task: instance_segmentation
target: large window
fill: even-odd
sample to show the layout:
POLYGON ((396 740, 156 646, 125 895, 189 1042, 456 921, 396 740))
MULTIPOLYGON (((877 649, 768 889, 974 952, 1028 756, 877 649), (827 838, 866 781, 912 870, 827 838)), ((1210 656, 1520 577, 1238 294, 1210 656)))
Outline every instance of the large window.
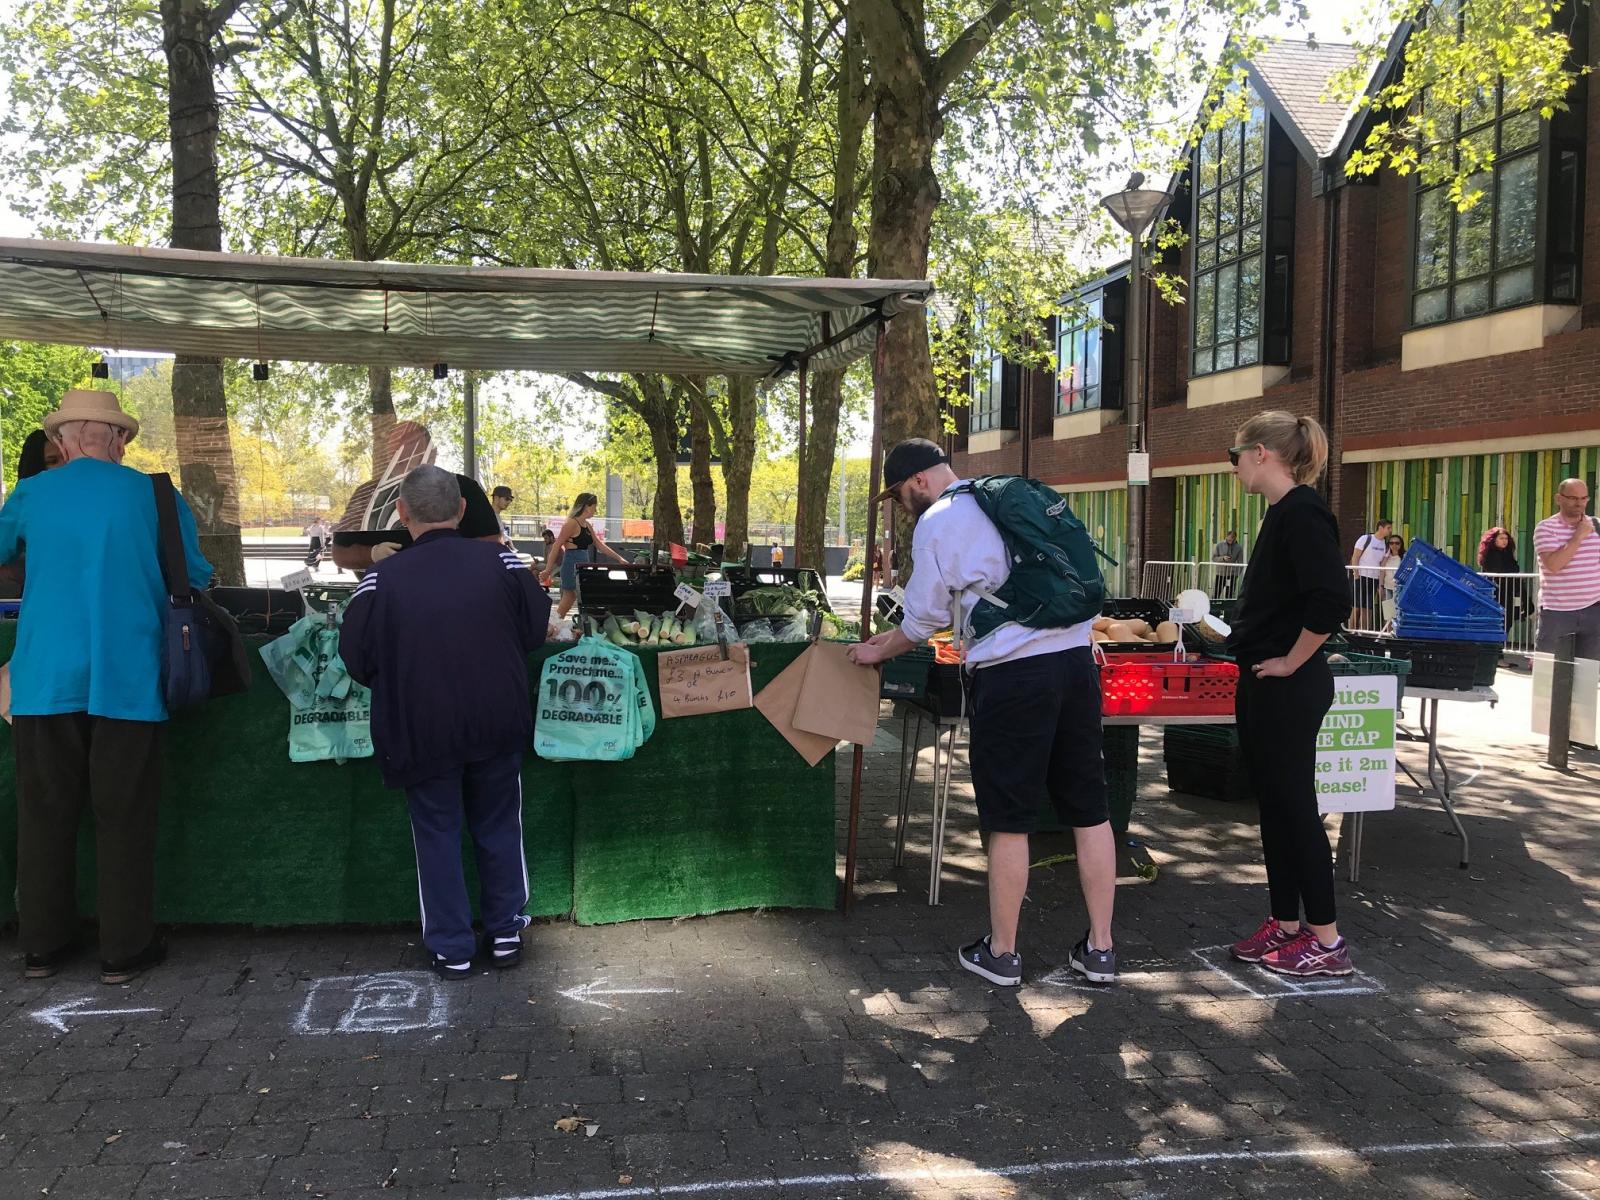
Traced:
POLYGON ((1447 151, 1458 165, 1463 146, 1470 146, 1480 162, 1492 159, 1493 165, 1468 177, 1468 190, 1482 193, 1475 205, 1461 212, 1451 201, 1447 184, 1422 189, 1417 193, 1414 262, 1413 324, 1422 325, 1479 315, 1492 310, 1530 303, 1538 296, 1537 262, 1541 123, 1535 112, 1504 112, 1500 86, 1493 87, 1468 109, 1438 115, 1442 125, 1453 132, 1447 151))
POLYGON ((1196 199, 1193 235, 1193 340, 1192 375, 1198 376, 1263 362, 1262 329, 1267 180, 1267 119, 1258 97, 1249 94, 1249 116, 1203 137, 1194 155, 1194 174, 1196 199))
POLYGON ((1104 293, 1096 293, 1071 320, 1063 318, 1057 339, 1058 384, 1055 412, 1060 415, 1102 408, 1102 321, 1104 317, 1104 293))
POLYGON ((985 359, 981 358, 974 362, 972 376, 972 411, 970 433, 979 433, 1006 427, 1004 423, 1004 382, 1005 364, 1002 355, 995 351, 985 359))

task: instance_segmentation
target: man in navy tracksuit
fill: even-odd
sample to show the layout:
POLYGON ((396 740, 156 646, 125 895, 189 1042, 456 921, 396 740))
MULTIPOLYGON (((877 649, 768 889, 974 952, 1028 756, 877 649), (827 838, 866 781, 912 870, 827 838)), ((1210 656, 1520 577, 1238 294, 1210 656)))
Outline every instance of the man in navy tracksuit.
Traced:
POLYGON ((456 531, 466 506, 455 476, 432 465, 408 473, 399 492, 399 515, 414 539, 410 547, 376 565, 360 582, 344 614, 339 650, 350 676, 373 690, 372 733, 384 782, 406 792, 417 858, 424 943, 441 978, 468 976, 476 948, 460 846, 463 814, 476 850, 480 884, 480 912, 492 963, 501 968, 519 962, 529 894, 521 822, 521 765, 533 726, 525 655, 544 641, 551 604, 534 576, 511 551, 491 543, 465 539, 456 531))

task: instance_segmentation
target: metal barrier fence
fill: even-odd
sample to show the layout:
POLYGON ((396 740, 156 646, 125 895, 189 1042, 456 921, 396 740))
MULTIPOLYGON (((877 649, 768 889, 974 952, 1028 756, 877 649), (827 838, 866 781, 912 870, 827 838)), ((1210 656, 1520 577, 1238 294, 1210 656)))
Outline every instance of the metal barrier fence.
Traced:
MULTIPOLYGON (((1145 563, 1139 595, 1172 603, 1178 593, 1191 588, 1198 588, 1214 599, 1234 598, 1244 567, 1231 564, 1157 561, 1145 563)), ((1506 612, 1506 653, 1527 655, 1533 652, 1537 629, 1539 582, 1537 573, 1501 574, 1483 573, 1483 577, 1493 582, 1498 601, 1506 612)), ((1347 627, 1358 632, 1384 632, 1392 628, 1395 609, 1394 569, 1377 568, 1375 603, 1361 609, 1353 609, 1347 627)), ((1355 581, 1361 568, 1347 566, 1354 601, 1363 596, 1355 581)))

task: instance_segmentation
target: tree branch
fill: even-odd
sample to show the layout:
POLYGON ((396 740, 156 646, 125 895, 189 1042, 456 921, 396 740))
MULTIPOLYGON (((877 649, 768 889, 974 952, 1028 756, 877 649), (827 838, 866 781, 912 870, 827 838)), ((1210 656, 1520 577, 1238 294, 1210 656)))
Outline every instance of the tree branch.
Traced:
POLYGON ((980 53, 989 45, 1000 28, 1015 15, 1017 8, 1016 0, 994 0, 987 11, 971 23, 938 58, 934 66, 932 85, 934 100, 940 99, 955 81, 965 74, 980 53))

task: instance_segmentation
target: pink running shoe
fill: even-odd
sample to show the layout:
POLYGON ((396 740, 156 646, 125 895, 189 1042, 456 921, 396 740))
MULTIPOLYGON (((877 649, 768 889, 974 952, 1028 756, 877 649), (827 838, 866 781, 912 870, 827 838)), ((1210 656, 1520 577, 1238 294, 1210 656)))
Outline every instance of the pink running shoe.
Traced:
POLYGON ((1280 974, 1299 977, 1350 975, 1354 969, 1343 937, 1332 949, 1321 945, 1313 934, 1307 929, 1291 942, 1267 953, 1259 961, 1259 965, 1280 974))
POLYGON ((1268 918, 1254 933, 1247 938, 1232 945, 1229 950, 1235 959, 1250 963, 1257 963, 1269 952, 1287 945, 1300 936, 1300 930, 1293 933, 1283 930, 1277 918, 1268 918))

